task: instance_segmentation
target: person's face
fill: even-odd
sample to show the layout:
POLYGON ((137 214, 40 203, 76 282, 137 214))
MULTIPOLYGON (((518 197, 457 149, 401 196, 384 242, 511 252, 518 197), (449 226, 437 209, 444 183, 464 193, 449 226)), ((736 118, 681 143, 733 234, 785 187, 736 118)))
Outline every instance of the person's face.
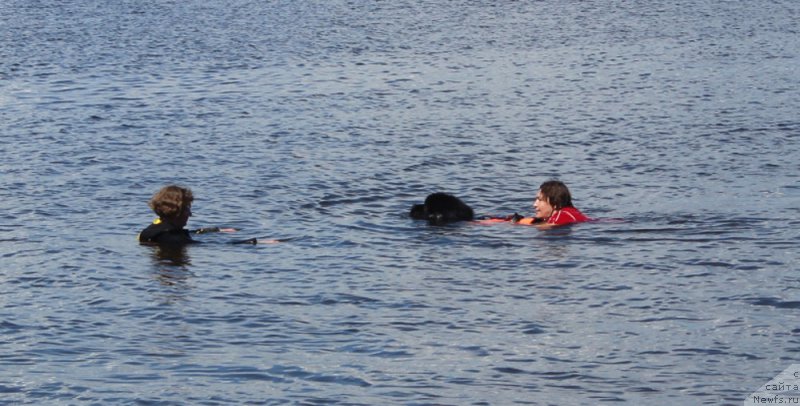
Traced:
POLYGON ((533 204, 535 211, 535 217, 539 218, 543 218, 547 219, 553 214, 554 208, 542 194, 541 191, 539 191, 533 204))

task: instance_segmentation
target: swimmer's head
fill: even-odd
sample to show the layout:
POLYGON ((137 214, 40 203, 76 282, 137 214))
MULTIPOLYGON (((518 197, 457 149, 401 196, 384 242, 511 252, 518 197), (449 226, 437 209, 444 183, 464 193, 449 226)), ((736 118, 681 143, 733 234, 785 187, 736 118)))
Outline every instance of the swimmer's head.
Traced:
POLYGON ((571 199, 571 195, 567 187, 563 182, 555 180, 551 180, 542 183, 539 190, 541 195, 554 210, 560 210, 567 207, 574 207, 571 199))
POLYGON ((190 189, 174 185, 170 185, 164 187, 156 193, 154 195, 148 203, 151 208, 161 219, 176 219, 182 217, 188 218, 191 214, 191 205, 193 201, 193 195, 190 189))

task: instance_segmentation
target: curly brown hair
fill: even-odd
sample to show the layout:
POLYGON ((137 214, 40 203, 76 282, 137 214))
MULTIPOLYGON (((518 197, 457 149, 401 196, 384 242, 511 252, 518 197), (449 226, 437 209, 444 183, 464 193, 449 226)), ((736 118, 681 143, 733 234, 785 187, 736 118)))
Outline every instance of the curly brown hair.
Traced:
POLYGON ((151 209, 161 218, 174 218, 180 216, 186 208, 190 208, 193 201, 193 194, 189 188, 182 187, 175 185, 170 185, 164 187, 154 194, 148 204, 151 209))

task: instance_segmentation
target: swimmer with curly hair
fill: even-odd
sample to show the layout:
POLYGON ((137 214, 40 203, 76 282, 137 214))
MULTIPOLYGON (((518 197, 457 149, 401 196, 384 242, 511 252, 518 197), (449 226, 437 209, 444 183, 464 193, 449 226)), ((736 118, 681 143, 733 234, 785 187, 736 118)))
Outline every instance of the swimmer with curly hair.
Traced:
MULTIPOLYGON (((199 234, 211 232, 234 232, 238 230, 231 228, 221 228, 215 227, 190 230, 184 229, 193 213, 191 209, 194 198, 192 191, 188 188, 175 185, 170 185, 164 187, 153 195, 148 204, 153 211, 158 217, 153 223, 140 232, 138 239, 140 243, 164 245, 183 245, 199 242, 192 238, 190 234, 199 234)), ((259 240, 253 238, 245 240, 233 241, 234 245, 245 243, 250 244, 279 242, 275 240, 259 240)))

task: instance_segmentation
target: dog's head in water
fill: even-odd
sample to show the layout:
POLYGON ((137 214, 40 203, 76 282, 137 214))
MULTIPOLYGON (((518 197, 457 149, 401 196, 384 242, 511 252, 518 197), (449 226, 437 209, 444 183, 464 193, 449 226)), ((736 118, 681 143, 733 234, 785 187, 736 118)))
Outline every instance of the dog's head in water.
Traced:
POLYGON ((424 204, 417 204, 413 205, 409 214, 411 218, 422 220, 427 220, 430 224, 439 225, 459 221, 469 221, 474 219, 474 213, 471 208, 456 197, 449 194, 439 192, 431 194, 426 198, 424 204))

